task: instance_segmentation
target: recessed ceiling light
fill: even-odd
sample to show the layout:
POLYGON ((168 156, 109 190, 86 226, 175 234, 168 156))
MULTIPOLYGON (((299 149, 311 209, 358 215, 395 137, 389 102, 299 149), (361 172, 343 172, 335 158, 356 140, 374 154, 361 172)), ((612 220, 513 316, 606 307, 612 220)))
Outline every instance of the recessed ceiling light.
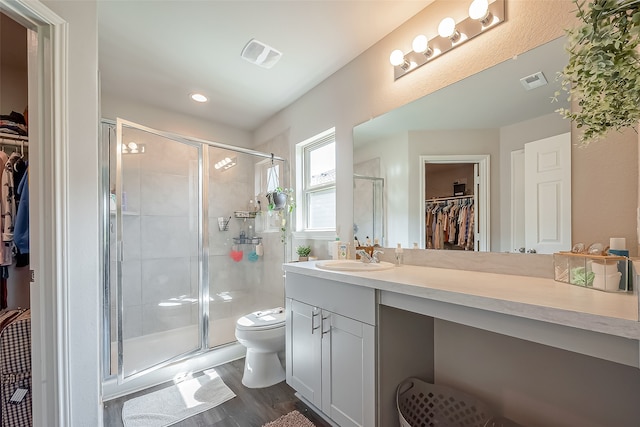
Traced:
POLYGON ((191 99, 197 102, 203 103, 208 101, 208 98, 204 95, 197 93, 193 93, 191 94, 190 95, 191 99))

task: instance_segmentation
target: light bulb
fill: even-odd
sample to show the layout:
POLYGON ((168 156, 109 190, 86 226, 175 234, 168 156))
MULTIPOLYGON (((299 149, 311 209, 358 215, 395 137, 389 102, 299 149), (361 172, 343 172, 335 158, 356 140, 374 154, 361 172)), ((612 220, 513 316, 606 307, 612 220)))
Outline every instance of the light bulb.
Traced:
POLYGON ((443 19, 440 23, 438 27, 438 32, 441 37, 448 38, 452 37, 455 33, 456 29, 455 28, 455 22, 453 18, 449 17, 443 19))
POLYGON ((390 56, 389 58, 391 65, 395 66, 399 66, 405 63, 404 55, 402 51, 398 49, 397 49, 393 51, 392 51, 390 56))
POLYGON ((489 15, 489 7, 488 0, 474 0, 471 4, 469 8, 469 15, 471 19, 482 21, 489 15))
POLYGON ((426 36, 424 35, 419 35, 414 38, 414 39, 412 43, 412 47, 414 52, 418 53, 422 53, 426 51, 428 48, 428 41, 426 36))
POLYGON ((135 142, 129 142, 128 144, 128 148, 132 150, 136 150, 138 146, 137 145, 135 142))

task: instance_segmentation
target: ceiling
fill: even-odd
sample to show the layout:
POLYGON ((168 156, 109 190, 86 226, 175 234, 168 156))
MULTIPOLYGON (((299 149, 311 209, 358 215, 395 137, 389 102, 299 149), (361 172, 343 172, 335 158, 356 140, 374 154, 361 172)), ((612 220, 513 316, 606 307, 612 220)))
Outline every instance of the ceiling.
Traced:
POLYGON ((98 0, 99 65, 103 93, 251 131, 334 73, 432 2, 434 0, 290 0, 282 1, 260 0, 143 0, 114 1, 98 0), (282 52, 283 56, 273 68, 265 69, 242 59, 239 53, 252 37, 282 52), (194 103, 188 96, 194 91, 209 96, 209 101, 203 104, 194 103))

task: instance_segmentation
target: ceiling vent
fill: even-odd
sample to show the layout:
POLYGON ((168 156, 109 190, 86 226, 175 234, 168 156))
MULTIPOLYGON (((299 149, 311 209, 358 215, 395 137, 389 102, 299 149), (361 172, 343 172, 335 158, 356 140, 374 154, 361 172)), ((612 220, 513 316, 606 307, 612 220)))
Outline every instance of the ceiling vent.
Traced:
POLYGON ((533 74, 526 77, 520 79, 520 81, 526 90, 531 90, 538 87, 543 86, 547 84, 547 80, 542 72, 538 72, 533 74))
POLYGON ((245 46, 242 51, 241 56, 244 59, 250 62, 265 68, 270 68, 274 66, 282 56, 282 53, 275 49, 259 41, 252 39, 245 46))

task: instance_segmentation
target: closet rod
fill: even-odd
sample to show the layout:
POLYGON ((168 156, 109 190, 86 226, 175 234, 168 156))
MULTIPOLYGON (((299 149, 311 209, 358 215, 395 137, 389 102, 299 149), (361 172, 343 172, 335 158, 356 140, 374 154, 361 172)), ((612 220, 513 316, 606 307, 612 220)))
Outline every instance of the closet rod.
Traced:
POLYGON ((8 142, 13 142, 19 144, 17 145, 24 144, 28 144, 28 137, 8 133, 0 132, 0 141, 10 143, 8 142))
POLYGON ((22 147, 28 147, 28 141, 22 140, 13 140, 5 139, 4 137, 0 137, 0 145, 5 146, 11 146, 24 148, 22 147))
POLYGON ((474 198, 474 195, 466 195, 464 196, 454 196, 448 197, 434 198, 425 200, 425 203, 429 203, 433 202, 444 201, 454 200, 470 198, 474 198))

